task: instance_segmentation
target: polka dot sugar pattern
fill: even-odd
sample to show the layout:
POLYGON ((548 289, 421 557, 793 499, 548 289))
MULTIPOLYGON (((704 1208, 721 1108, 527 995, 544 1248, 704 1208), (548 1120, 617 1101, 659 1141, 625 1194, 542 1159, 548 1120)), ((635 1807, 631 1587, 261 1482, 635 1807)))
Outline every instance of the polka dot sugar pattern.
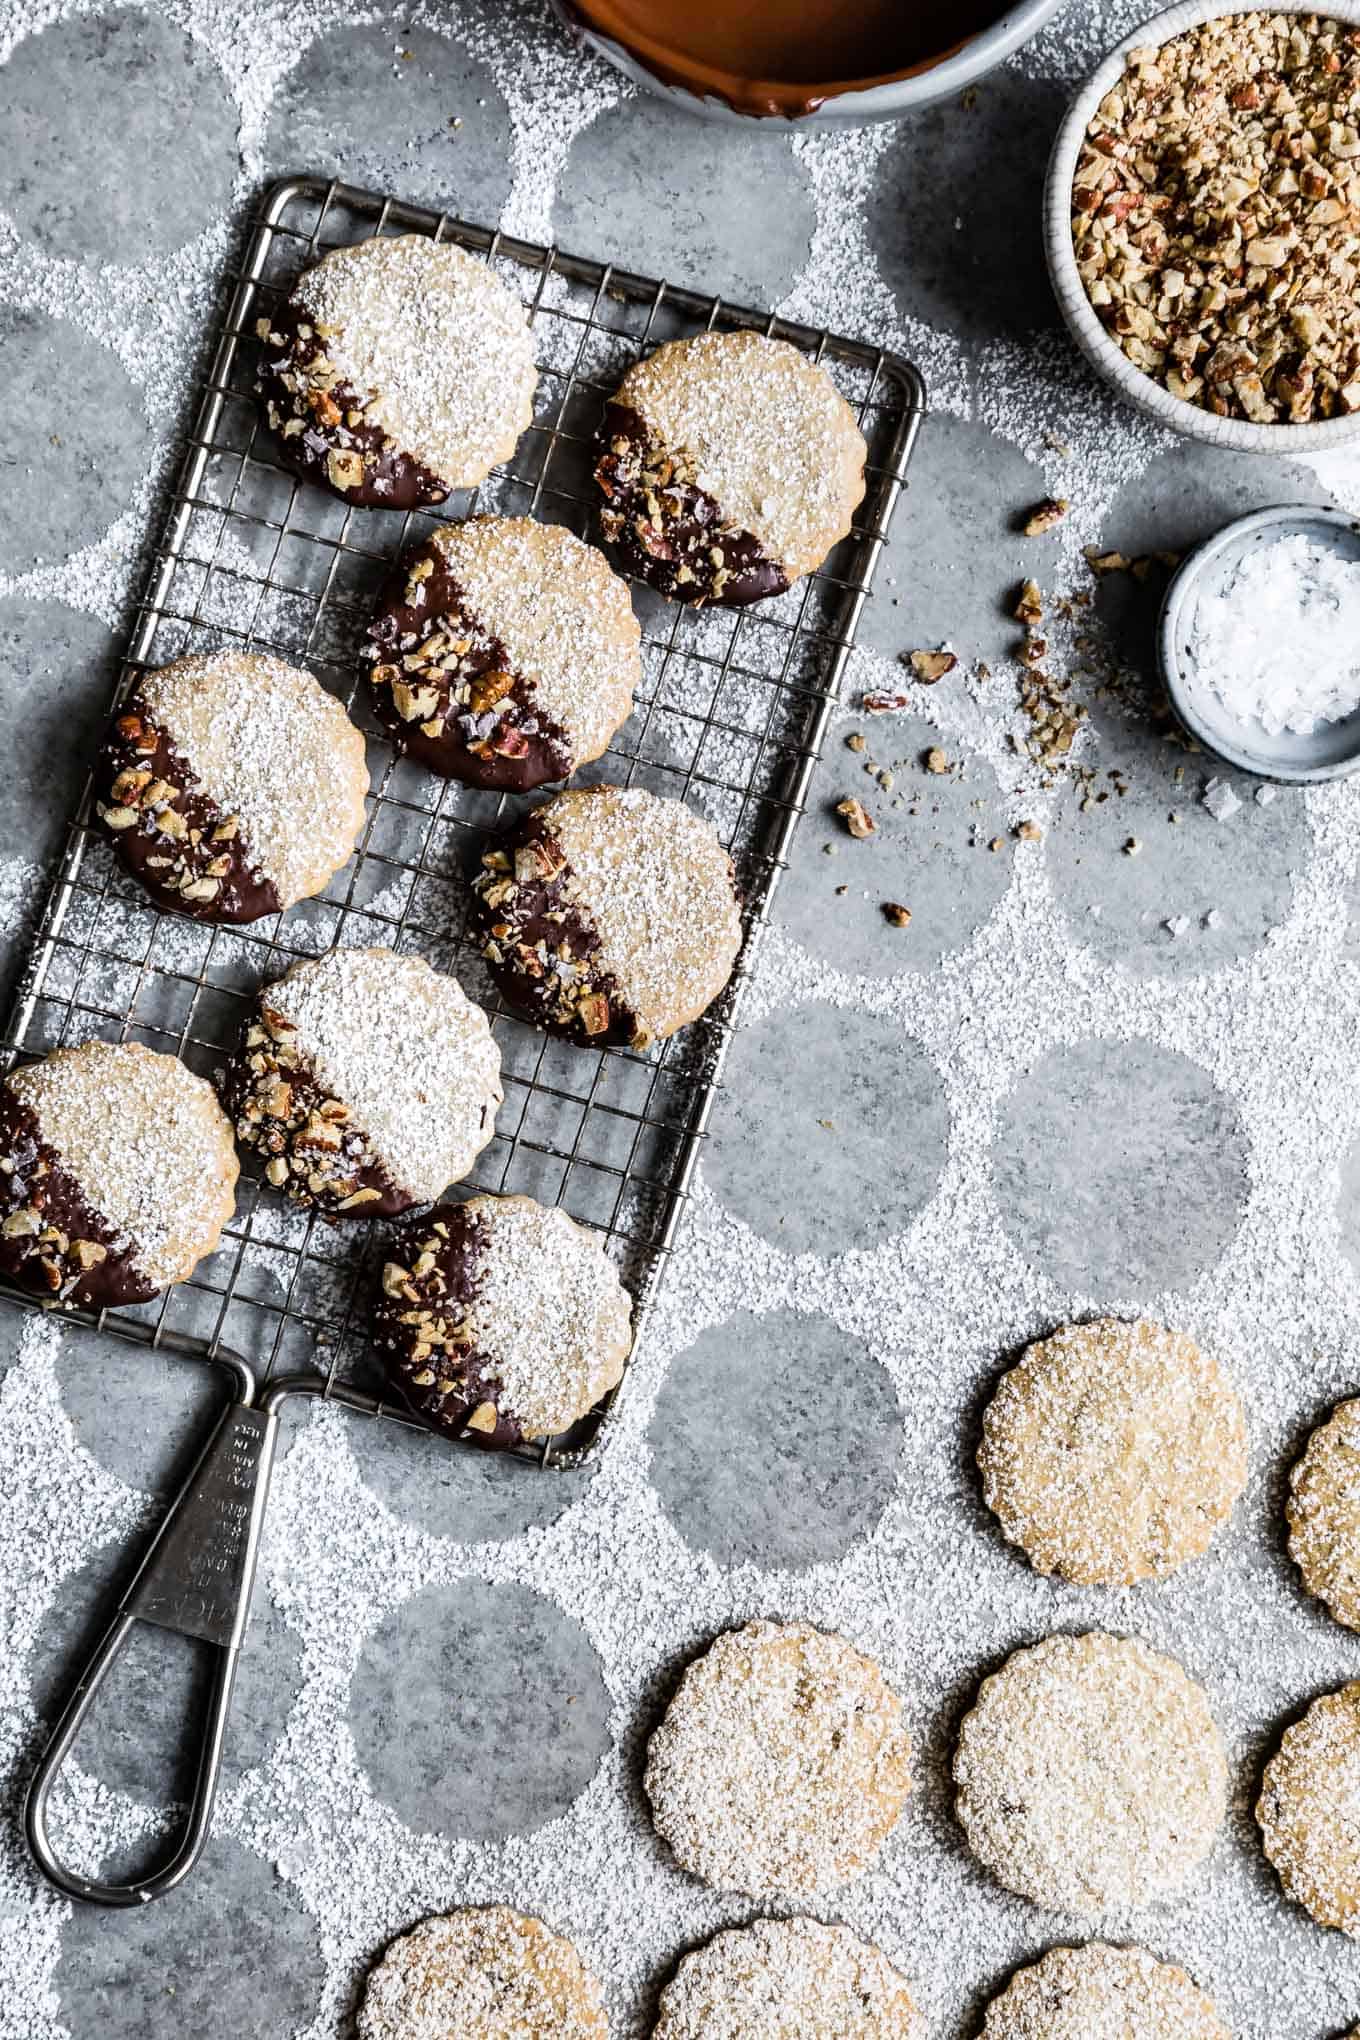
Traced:
MULTIPOLYGON (((1111 576, 1088 611, 1056 602, 1092 586, 1083 547, 1141 555, 1182 543, 1190 507, 1248 486, 1118 408, 1075 362, 1036 269, 1039 167, 1067 90, 1149 11, 1134 0, 1075 0, 972 101, 902 127, 741 137, 713 151, 657 113, 669 157, 648 154, 649 107, 552 27, 537 0, 420 0, 408 10, 338 0, 17 0, 0 18, 0 357, 28 364, 0 529, 9 670, 60 677, 80 718, 105 690, 104 633, 123 634, 191 374, 241 209, 269 176, 317 163, 500 219, 507 231, 660 266, 699 286, 777 293, 779 309, 910 353, 934 404, 793 863, 744 1006, 751 1085, 695 1201, 606 1450, 592 1471, 520 1503, 492 1472, 321 1408, 289 1426, 262 1552, 255 1685, 209 1853, 184 1895, 135 1919, 72 1912, 34 1880, 15 1816, 73 1611, 107 1559, 145 1534, 170 1458, 203 1417, 157 1370, 126 1364, 94 1401, 95 1342, 0 1312, 0 2040, 169 2040, 188 2017, 268 2040, 339 2040, 378 1949, 428 1912, 505 1903, 571 1937, 602 1982, 615 2040, 643 2040, 678 1957, 754 1911, 687 1878, 654 1833, 640 1789, 641 1751, 687 1664, 720 1632, 759 1617, 822 1624, 874 1659, 904 1704, 916 1780, 909 1810, 872 1865, 827 1907, 903 1972, 936 2040, 971 2040, 1008 1976, 1058 1939, 1135 1940, 1193 1977, 1237 2040, 1325 2040, 1360 2021, 1360 1949, 1286 1901, 1249 1813, 1282 1727, 1354 1675, 1354 1639, 1303 1594, 1284 1554, 1283 1475, 1312 1427, 1360 1384, 1360 1102, 1352 1046, 1360 1026, 1360 781, 1260 803, 1249 780, 1227 822, 1200 812, 1200 763, 1153 741, 1135 675, 1140 583, 1111 576), (970 1857, 950 1809, 952 1736, 984 1675, 1047 1633, 1101 1628, 1142 1638, 1204 1687, 1227 1746, 1230 1816, 1206 1864, 1175 1899, 1129 1923, 1047 1917, 999 1888, 970 1857), (972 1457, 982 1408, 1017 1351, 1063 1322, 1119 1313, 1175 1326, 1222 1359, 1245 1403, 1252 1471, 1234 1520, 1184 1574, 1127 1592, 1073 1587, 1033 1574, 986 1514, 972 1457), (1082 783, 1028 763, 1005 597, 1028 574, 1044 587, 1052 660, 1093 703, 1073 755, 1101 776, 1106 801, 1082 811, 1082 783), (743 1444, 724 1475, 725 1402, 750 1432, 763 1418, 755 1371, 722 1360, 755 1318, 780 1360, 769 1458, 743 1444), (913 695, 911 728, 861 713, 860 696, 901 686, 898 652, 950 640, 959 670, 913 695), (809 1096, 790 1128, 760 1043, 795 1038, 809 1096), (759 1212, 764 1134, 772 1173, 795 1154, 808 1179, 759 1212), (1016 515, 1049 493, 1071 507, 1048 537, 1019 536, 1016 515), (879 816, 880 843, 850 840, 834 811, 852 793, 879 816), (533 1680, 532 1755, 516 1760, 514 1695, 533 1680), (445 1709, 441 1610, 468 1678, 445 1709), (713 224, 727 162, 750 227, 713 224), (793 1420, 800 1379, 827 1423, 815 1442, 793 1420), (688 1383, 706 1400, 684 1454, 675 1441, 688 1383), (79 164, 118 199, 72 206, 79 164), (915 927, 880 926, 881 893, 912 909, 915 927), (187 92, 200 110, 173 176, 187 92), (53 614, 71 643, 89 654, 52 659, 53 614), (403 1650, 420 1678, 391 1708, 403 1650), (617 169, 607 245, 598 194, 617 169), (857 1486, 856 1423, 874 1433, 857 1486), (910 1082, 892 1096, 894 1035, 910 1082)), ((127 1864, 164 1826, 142 1771, 69 1773, 54 1816, 75 1860, 127 1864)), ((0 925, 18 928, 42 897, 51 817, 7 792, 0 925)), ((1291 469, 1288 491, 1360 509, 1360 458, 1291 469)))

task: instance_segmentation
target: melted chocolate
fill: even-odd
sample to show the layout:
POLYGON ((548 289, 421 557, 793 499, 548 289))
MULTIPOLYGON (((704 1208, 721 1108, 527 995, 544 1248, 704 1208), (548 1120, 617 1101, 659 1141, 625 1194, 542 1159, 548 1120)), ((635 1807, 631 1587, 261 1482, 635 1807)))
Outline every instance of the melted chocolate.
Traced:
POLYGON ((484 852, 481 871, 473 883, 474 935, 504 997, 546 1031, 588 1046, 645 1046, 647 1038, 612 975, 597 963, 600 936, 565 893, 569 867, 540 814, 529 814, 505 845, 484 852))
POLYGON ((115 1230, 94 1209, 55 1151, 39 1138, 39 1123, 32 1109, 7 1084, 0 1087, 0 1278, 59 1307, 98 1310, 147 1301, 158 1292, 136 1267, 133 1246, 118 1248, 115 1230))
POLYGON ((941 61, 1004 12, 1004 0, 964 0, 947 8, 916 0, 826 0, 555 0, 558 10, 575 26, 593 29, 627 47, 664 83, 723 100, 737 111, 758 116, 803 116, 837 95, 908 77, 941 61))
POLYGON ((309 314, 291 301, 257 323, 256 331, 265 351, 258 382, 268 421, 286 465, 306 480, 317 482, 356 506, 406 510, 444 502, 450 487, 365 416, 374 392, 365 397, 335 374, 309 314))
POLYGON ((111 722, 102 754, 96 813, 127 871, 139 881, 160 908, 211 923, 246 923, 280 911, 281 901, 275 886, 251 861, 237 821, 202 791, 193 770, 164 732, 154 725, 144 703, 137 696, 111 722))
POLYGON ((737 607, 783 592, 790 584, 781 567, 767 556, 756 537, 725 518, 716 499, 681 477, 678 457, 652 437, 644 420, 630 407, 613 401, 606 408, 600 436, 603 449, 594 476, 606 500, 600 514, 601 528, 626 572, 673 598, 690 603, 737 607))
POLYGON ((394 1183, 362 1129, 354 1124, 347 1106, 320 1085, 308 1060, 290 1043, 291 1025, 269 1007, 267 993, 243 1030, 241 1046, 225 1077, 224 1101, 239 1141, 264 1159, 266 1180, 300 1203, 317 1209, 329 1219, 395 1216, 418 1201, 394 1183))
POLYGON ((512 669, 504 645, 481 626, 465 602, 438 546, 425 544, 390 578, 368 632, 374 709, 402 750, 437 773, 480 788, 521 793, 569 776, 573 767, 566 731, 536 708, 531 682, 512 669))
POLYGON ((491 1360, 476 1347, 467 1325, 467 1309, 476 1297, 479 1269, 487 1238, 486 1222, 463 1205, 440 1204, 399 1232, 385 1264, 373 1321, 374 1342, 385 1363, 388 1378, 412 1412, 435 1431, 450 1437, 463 1437, 487 1449, 504 1449, 520 1443, 524 1433, 514 1413, 499 1407, 499 1384, 491 1360))

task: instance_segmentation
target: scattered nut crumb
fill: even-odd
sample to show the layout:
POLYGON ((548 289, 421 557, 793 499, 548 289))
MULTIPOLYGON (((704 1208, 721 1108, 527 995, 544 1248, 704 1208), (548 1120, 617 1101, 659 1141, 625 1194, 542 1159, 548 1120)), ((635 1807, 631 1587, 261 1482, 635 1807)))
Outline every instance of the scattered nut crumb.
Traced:
POLYGON ((882 907, 883 915, 891 925, 904 928, 909 925, 912 918, 911 911, 905 906, 896 902, 883 902, 882 907))
POLYGON ((836 813, 843 817, 850 835, 857 839, 864 839, 873 834, 876 826, 872 818, 857 799, 847 796, 836 804, 836 813))
POLYGON ((867 713, 876 714, 898 712, 911 706, 911 698, 906 692, 878 692, 867 693, 862 697, 861 706, 867 713))
POLYGON ((1026 579, 1021 585, 1012 613, 1015 619, 1023 623, 1037 623, 1042 620, 1043 608, 1041 589, 1033 579, 1026 579))
POLYGON ((847 735, 845 740, 847 748, 856 753, 864 751, 865 745, 865 737, 858 731, 852 731, 847 735))
POLYGON ((954 653, 942 650, 913 650, 906 655, 906 661, 917 679, 926 684, 934 684, 958 666, 958 659, 954 653))
POLYGON ((947 773, 950 768, 950 763, 944 751, 938 747, 931 747, 925 754, 923 762, 926 770, 932 774, 939 775, 947 773))
POLYGON ((1004 838, 1000 836, 996 836, 990 840, 987 847, 993 853, 1001 851, 1005 847, 1004 842, 1004 838))
POLYGON ((1134 837, 1130 837, 1124 843, 1122 847, 1124 855, 1134 856, 1140 853, 1142 846, 1140 840, 1134 837))
POLYGON ((1029 818, 1020 822, 1015 829, 1015 834, 1020 840, 1037 842, 1042 840, 1043 832, 1041 826, 1029 818))
POLYGON ((1031 537, 1044 535, 1053 529, 1066 516, 1069 506, 1067 499, 1046 498, 1031 509, 1026 515, 1022 527, 1023 536, 1031 537))

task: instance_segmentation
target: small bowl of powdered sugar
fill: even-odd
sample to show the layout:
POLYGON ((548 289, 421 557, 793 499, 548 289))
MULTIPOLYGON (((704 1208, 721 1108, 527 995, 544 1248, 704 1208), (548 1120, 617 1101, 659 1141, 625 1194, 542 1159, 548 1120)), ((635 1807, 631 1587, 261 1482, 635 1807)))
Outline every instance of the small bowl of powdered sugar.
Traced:
POLYGON ((1184 726, 1205 748, 1244 772, 1283 782, 1317 782, 1341 777, 1360 767, 1360 521, 1341 510, 1279 505, 1235 520, 1186 558, 1167 588, 1158 628, 1158 650, 1169 701, 1184 726))

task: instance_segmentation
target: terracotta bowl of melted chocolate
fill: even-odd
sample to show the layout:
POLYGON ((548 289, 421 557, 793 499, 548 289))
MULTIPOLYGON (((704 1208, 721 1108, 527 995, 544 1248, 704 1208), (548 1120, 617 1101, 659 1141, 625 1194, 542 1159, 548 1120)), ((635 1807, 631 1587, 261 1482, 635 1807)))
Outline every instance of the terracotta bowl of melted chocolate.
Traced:
POLYGON ((774 119, 797 123, 852 124, 891 118, 952 95, 991 69, 1032 36, 1063 0, 1020 0, 1009 8, 995 0, 755 0, 551 0, 557 12, 579 38, 644 88, 704 117, 723 120, 774 119))

